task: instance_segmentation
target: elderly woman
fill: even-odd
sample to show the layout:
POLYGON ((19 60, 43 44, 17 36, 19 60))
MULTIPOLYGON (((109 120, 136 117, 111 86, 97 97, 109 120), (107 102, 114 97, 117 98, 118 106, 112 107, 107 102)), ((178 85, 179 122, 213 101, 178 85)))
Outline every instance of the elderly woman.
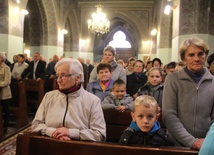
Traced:
POLYGON ((99 97, 102 102, 104 99, 110 92, 113 87, 114 80, 112 79, 111 78, 112 73, 111 72, 111 65, 108 63, 100 63, 97 67, 97 71, 99 78, 99 79, 95 81, 88 84, 87 91, 88 91, 95 95, 99 97))
POLYGON ((166 80, 164 85, 163 100, 162 108, 163 120, 168 130, 169 135, 170 139, 174 144, 178 146, 191 147, 196 149, 200 149, 204 139, 211 125, 214 120, 214 97, 213 93, 214 83, 214 76, 210 74, 209 70, 205 66, 204 68, 206 58, 208 53, 208 47, 202 39, 196 38, 191 38, 185 40, 181 45, 180 50, 180 54, 181 60, 186 63, 186 67, 185 67, 178 71, 170 74, 166 77, 166 80))
POLYGON ((56 139, 66 140, 75 139, 81 140, 100 141, 104 141, 106 136, 106 129, 105 122, 101 106, 101 103, 99 98, 83 89, 82 84, 84 78, 83 75, 83 69, 81 63, 77 60, 69 58, 59 60, 55 66, 57 82, 59 86, 59 89, 46 93, 38 109, 35 117, 32 123, 32 131, 36 132, 40 131, 42 135, 47 135, 56 139))
POLYGON ((9 112, 9 100, 12 97, 10 88, 11 76, 10 68, 4 63, 6 59, 4 53, 0 53, 0 97, 2 108, 4 115, 3 120, 4 118, 4 125, 3 123, 4 133, 6 133, 7 132, 9 120, 10 115, 9 112))

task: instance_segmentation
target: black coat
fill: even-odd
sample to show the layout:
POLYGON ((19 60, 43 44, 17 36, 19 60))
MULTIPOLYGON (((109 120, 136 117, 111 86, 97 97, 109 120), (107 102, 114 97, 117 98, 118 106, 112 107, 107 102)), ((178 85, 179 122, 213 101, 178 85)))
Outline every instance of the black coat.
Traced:
POLYGON ((137 93, 139 88, 143 86, 144 86, 144 85, 147 81, 147 76, 144 74, 143 73, 141 77, 137 77, 135 73, 133 73, 127 76, 127 94, 130 94, 133 98, 133 95, 137 93))
MULTIPOLYGON (((43 79, 43 80, 45 79, 46 69, 46 62, 45 62, 41 60, 39 60, 38 65, 37 65, 35 73, 36 79, 39 78, 43 79)), ((23 78, 27 76, 27 74, 29 79, 33 79, 34 65, 34 61, 31 61, 29 64, 28 68, 25 69, 21 76, 23 78)))
POLYGON ((135 132, 134 130, 129 127, 122 133, 122 134, 119 141, 120 144, 124 144, 129 145, 127 144, 138 145, 143 145, 160 146, 172 146, 173 144, 169 141, 167 136, 166 134, 161 128, 158 130, 149 134, 144 132, 140 131, 135 132))

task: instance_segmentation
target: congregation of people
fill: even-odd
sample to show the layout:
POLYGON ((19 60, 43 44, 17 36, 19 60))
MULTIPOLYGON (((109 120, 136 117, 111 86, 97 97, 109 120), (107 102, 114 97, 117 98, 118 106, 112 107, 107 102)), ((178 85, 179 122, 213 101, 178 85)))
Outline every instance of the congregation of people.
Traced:
POLYGON ((10 82, 25 79, 44 80, 50 78, 55 78, 58 86, 58 89, 47 92, 36 112, 35 117, 32 123, 32 131, 58 139, 65 140, 73 139, 95 141, 105 141, 107 137, 105 120, 102 110, 109 109, 113 109, 121 113, 125 111, 130 111, 132 120, 126 130, 122 133, 118 143, 125 145, 175 146, 188 147, 199 150, 203 148, 200 152, 200 155, 205 155, 208 148, 203 146, 203 142, 208 144, 207 136, 210 141, 209 135, 213 137, 214 105, 214 95, 212 94, 214 86, 214 53, 209 55, 209 49, 206 43, 202 40, 198 38, 188 38, 181 44, 179 52, 181 61, 177 62, 173 61, 163 65, 161 59, 157 58, 144 62, 131 56, 126 63, 121 59, 116 61, 116 50, 110 46, 106 46, 103 51, 103 57, 97 65, 92 65, 89 59, 85 60, 82 58, 77 59, 71 58, 60 58, 55 54, 48 65, 38 52, 34 53, 34 60, 30 61, 25 54, 18 54, 13 57, 13 63, 7 63, 6 55, 0 52, 0 84, 1 90, 0 97, 4 115, 4 130, 7 132, 10 116, 8 107, 11 98, 10 87, 10 82), (158 121, 160 114, 167 129, 165 132, 158 121))

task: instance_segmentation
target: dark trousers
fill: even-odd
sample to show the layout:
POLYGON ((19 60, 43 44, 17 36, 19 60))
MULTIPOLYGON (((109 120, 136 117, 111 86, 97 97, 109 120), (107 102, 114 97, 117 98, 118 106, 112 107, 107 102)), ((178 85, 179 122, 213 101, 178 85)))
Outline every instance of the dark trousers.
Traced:
POLYGON ((1 100, 2 109, 3 115, 4 113, 3 117, 4 123, 3 124, 4 130, 7 130, 9 122, 10 115, 9 108, 9 99, 5 99, 7 100, 1 100))

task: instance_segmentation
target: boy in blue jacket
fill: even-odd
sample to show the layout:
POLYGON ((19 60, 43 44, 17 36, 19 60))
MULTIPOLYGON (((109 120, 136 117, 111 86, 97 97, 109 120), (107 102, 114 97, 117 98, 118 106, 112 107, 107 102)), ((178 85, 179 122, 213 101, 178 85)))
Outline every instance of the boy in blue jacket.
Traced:
POLYGON ((129 145, 127 144, 143 145, 164 146, 172 146, 172 144, 168 139, 166 133, 162 130, 160 125, 158 121, 160 107, 159 109, 157 102, 153 97, 146 95, 141 95, 135 99, 133 108, 133 112, 131 112, 132 120, 133 120, 130 125, 122 134, 120 138, 119 143, 129 145))

